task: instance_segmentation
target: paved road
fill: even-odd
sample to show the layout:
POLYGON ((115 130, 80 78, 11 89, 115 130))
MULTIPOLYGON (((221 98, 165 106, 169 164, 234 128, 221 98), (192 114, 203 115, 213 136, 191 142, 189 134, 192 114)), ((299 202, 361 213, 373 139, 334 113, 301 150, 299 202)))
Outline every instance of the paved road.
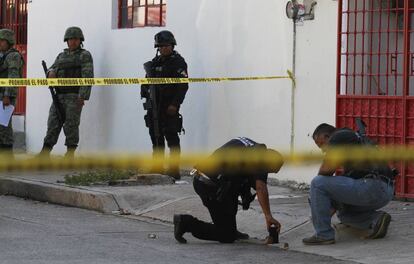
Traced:
POLYGON ((7 196, 0 196, 0 263, 15 264, 28 263, 97 263, 101 264, 110 263, 226 263, 281 263, 285 264, 294 263, 352 263, 336 260, 332 258, 291 251, 284 251, 278 248, 246 244, 239 244, 225 245, 200 241, 193 239, 186 245, 177 244, 173 238, 172 227, 164 224, 143 221, 116 216, 106 215, 81 209, 64 207, 7 196), (149 238, 149 234, 156 234, 156 239, 149 238))

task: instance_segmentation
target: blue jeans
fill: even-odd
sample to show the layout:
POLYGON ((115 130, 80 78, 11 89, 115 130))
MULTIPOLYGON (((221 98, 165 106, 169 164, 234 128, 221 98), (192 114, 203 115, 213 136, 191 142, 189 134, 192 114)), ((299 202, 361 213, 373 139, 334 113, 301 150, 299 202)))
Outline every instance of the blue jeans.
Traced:
POLYGON ((310 196, 310 202, 313 224, 317 237, 325 239, 335 239, 335 232, 331 225, 331 212, 335 205, 342 205, 337 208, 337 214, 342 223, 361 229, 370 229, 375 225, 381 216, 381 212, 377 210, 385 206, 392 200, 394 193, 393 184, 379 179, 364 178, 360 179, 353 179, 349 177, 339 176, 322 176, 318 175, 311 181, 310 196))

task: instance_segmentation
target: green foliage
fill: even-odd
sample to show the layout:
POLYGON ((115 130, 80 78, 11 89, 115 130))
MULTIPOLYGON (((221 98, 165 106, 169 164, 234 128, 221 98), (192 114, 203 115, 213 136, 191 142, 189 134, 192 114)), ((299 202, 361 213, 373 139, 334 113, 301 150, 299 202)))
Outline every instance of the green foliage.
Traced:
POLYGON ((107 170, 97 170, 78 173, 71 175, 65 175, 65 184, 71 185, 84 186, 88 186, 96 184, 110 184, 115 181, 128 179, 137 174, 137 171, 127 170, 116 170, 111 169, 107 170))

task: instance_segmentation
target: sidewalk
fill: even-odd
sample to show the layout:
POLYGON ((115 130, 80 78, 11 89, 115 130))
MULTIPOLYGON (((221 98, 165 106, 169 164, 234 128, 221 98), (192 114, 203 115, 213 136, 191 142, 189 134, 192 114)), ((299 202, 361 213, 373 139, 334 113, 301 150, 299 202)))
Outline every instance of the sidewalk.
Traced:
MULTIPOLYGON (((192 184, 121 187, 71 187, 61 183, 65 173, 18 173, 0 174, 0 193, 25 197, 37 200, 99 211, 104 213, 125 214, 129 217, 148 218, 165 222, 171 223, 173 214, 178 213, 188 213, 204 220, 210 221, 207 209, 203 207, 200 200, 192 188, 192 184)), ((307 193, 278 186, 269 186, 270 199, 272 212, 275 218, 281 222, 283 227, 279 241, 289 243, 289 250, 293 250, 327 256, 359 263, 414 263, 414 232, 412 228, 414 224, 414 203, 394 201, 386 209, 393 217, 388 236, 384 239, 376 240, 365 240, 361 238, 362 234, 354 230, 350 230, 342 226, 337 226, 337 243, 329 246, 304 246, 301 241, 303 237, 313 235, 312 226, 309 220, 310 213, 307 202, 307 193)), ((262 238, 266 236, 265 224, 259 205, 256 200, 248 211, 238 211, 238 229, 249 234, 253 237, 262 238)), ((187 235, 190 243, 196 240, 187 235)), ((190 182, 191 178, 185 177, 184 181, 190 182)))

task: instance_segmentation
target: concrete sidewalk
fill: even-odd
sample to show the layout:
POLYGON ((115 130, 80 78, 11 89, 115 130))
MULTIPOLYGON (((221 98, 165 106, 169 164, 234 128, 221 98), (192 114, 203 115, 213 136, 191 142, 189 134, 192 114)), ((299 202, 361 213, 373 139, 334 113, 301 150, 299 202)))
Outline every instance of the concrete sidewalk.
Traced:
MULTIPOLYGON (((184 178, 183 184, 124 187, 72 187, 61 183, 66 173, 15 173, 0 175, 0 193, 18 196, 42 201, 94 210, 105 213, 118 214, 140 219, 144 218, 171 223, 173 214, 178 213, 188 213, 206 221, 210 221, 207 209, 203 207, 200 200, 193 190, 190 177, 184 178)), ((302 191, 293 191, 285 187, 277 186, 269 186, 271 209, 273 214, 283 225, 280 241, 289 243, 289 250, 293 250, 327 256, 359 263, 414 263, 414 232, 412 228, 414 224, 414 204, 410 203, 394 201, 386 209, 394 217, 388 235, 385 239, 375 240, 365 240, 360 237, 364 234, 337 224, 337 243, 329 246, 305 246, 301 243, 301 239, 306 236, 312 235, 313 229, 309 220, 310 212, 307 202, 307 193, 302 191)), ((238 211, 238 229, 249 234, 254 237, 261 238, 266 237, 265 223, 259 205, 256 200, 248 211, 238 211)), ((190 235, 186 235, 190 243, 195 240, 190 235)))

